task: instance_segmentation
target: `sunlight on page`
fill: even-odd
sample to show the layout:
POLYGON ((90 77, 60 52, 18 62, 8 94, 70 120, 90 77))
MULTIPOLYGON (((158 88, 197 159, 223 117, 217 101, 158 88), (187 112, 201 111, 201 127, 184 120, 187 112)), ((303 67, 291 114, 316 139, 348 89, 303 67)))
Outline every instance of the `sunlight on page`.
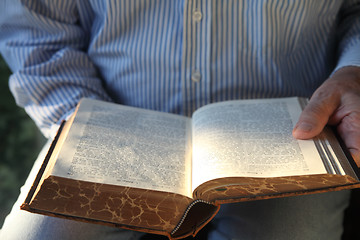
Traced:
POLYGON ((238 101, 219 103, 202 109, 193 116, 193 189, 203 182, 212 179, 224 177, 269 177, 311 174, 326 173, 325 169, 312 140, 306 141, 298 141, 292 137, 292 129, 299 115, 300 107, 295 99, 280 100, 276 99, 268 100, 261 102, 261 100, 248 102, 243 100, 238 101))

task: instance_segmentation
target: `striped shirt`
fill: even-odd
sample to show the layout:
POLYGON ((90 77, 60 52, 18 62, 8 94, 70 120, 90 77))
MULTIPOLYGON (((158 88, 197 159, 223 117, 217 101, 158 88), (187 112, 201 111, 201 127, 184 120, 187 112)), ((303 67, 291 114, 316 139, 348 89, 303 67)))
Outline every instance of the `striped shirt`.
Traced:
POLYGON ((186 115, 190 115, 196 109, 207 103, 231 99, 283 97, 288 96, 309 96, 332 72, 341 67, 351 65, 360 66, 360 1, 320 0, 183 0, 53 0, 49 1, 21 0, 1 0, 0 5, 0 50, 13 72, 10 78, 10 88, 18 104, 24 107, 47 137, 50 128, 71 113, 81 97, 97 98, 133 106, 186 115))

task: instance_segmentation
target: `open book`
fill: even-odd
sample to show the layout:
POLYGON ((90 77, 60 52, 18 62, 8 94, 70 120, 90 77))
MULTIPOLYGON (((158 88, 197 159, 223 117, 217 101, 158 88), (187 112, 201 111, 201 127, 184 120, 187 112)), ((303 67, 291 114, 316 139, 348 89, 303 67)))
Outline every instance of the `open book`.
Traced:
POLYGON ((165 235, 171 238, 181 238, 195 234, 215 216, 221 204, 228 203, 322 192, 360 187, 358 170, 353 160, 341 147, 331 130, 326 128, 315 140, 297 140, 292 137, 292 129, 307 100, 300 98, 281 98, 279 99, 245 100, 229 101, 211 104, 198 109, 191 118, 172 114, 130 107, 89 99, 82 99, 73 117, 63 125, 53 143, 31 190, 22 208, 32 212, 165 235))

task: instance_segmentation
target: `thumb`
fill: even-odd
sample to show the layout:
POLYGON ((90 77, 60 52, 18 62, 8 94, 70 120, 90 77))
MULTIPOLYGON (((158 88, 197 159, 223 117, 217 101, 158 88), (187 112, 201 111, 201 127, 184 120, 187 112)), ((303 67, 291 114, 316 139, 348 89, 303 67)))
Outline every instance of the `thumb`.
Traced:
POLYGON ((298 121, 293 130, 293 136, 298 139, 309 139, 314 137, 320 133, 328 122, 329 119, 335 110, 337 105, 336 100, 331 97, 324 96, 314 95, 310 100, 308 104, 303 111, 300 116, 298 121))

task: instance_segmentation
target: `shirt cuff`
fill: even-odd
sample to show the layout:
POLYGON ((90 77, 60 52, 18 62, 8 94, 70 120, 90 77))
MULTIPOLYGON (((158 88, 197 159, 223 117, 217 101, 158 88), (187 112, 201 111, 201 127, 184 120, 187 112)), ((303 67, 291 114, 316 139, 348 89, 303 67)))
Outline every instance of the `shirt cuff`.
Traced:
POLYGON ((359 44, 355 44, 352 46, 345 49, 340 56, 338 63, 336 67, 333 72, 334 73, 341 68, 349 66, 353 66, 360 67, 360 42, 359 44))

